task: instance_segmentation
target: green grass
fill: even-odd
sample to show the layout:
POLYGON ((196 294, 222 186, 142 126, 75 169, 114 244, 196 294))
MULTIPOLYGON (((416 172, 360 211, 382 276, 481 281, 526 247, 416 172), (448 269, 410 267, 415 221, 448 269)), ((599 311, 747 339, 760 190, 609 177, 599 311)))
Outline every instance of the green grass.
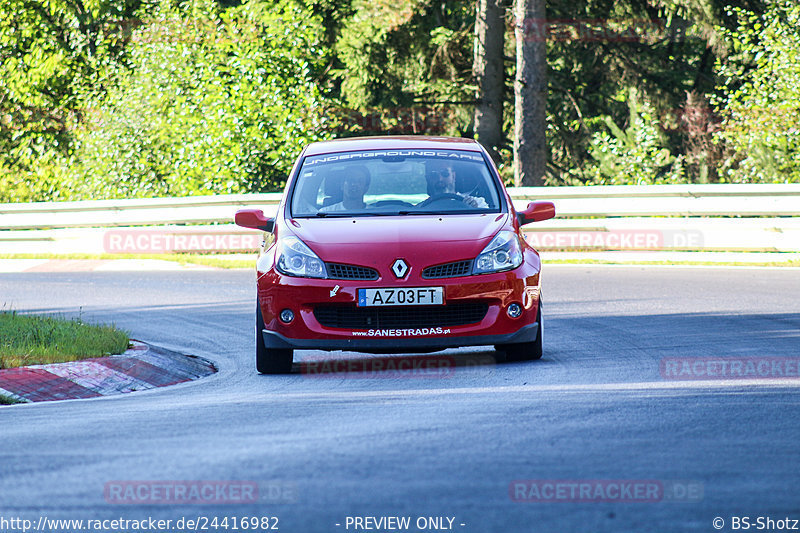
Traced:
POLYGON ((172 261, 181 264, 194 264, 224 269, 255 268, 257 254, 253 253, 250 259, 226 259, 199 254, 0 254, 0 259, 43 259, 54 260, 59 259, 74 260, 87 259, 85 260, 146 259, 172 261))
POLYGON ((628 265, 632 266, 645 265, 668 266, 682 265, 689 266, 735 266, 758 267, 800 267, 800 261, 793 260, 784 262, 747 262, 729 261, 725 262, 713 261, 621 261, 589 259, 554 259, 545 261, 546 264, 575 264, 579 265, 583 264, 604 265, 628 265))
MULTIPOLYGON (((199 254, 58 254, 0 254, 0 259, 61 259, 74 260, 78 259, 99 260, 128 259, 150 259, 176 262, 180 264, 194 264, 226 269, 255 269, 257 255, 253 253, 252 258, 244 259, 229 259, 199 254)), ((718 261, 635 261, 584 259, 547 259, 546 264, 557 264, 638 265, 666 265, 734 266, 787 267, 800 267, 800 261, 795 260, 766 262, 718 261)))
POLYGON ((49 316, 23 315, 13 311, 2 311, 0 315, 0 369, 39 364, 57 363, 110 355, 124 352, 129 344, 128 333, 109 325, 94 325, 85 323, 79 318, 71 319, 49 316))
POLYGON ((255 269, 257 255, 254 254, 252 258, 244 260, 238 259, 228 259, 199 255, 187 257, 184 261, 179 257, 169 256, 163 259, 180 262, 182 264, 195 264, 219 268, 226 269, 255 269))

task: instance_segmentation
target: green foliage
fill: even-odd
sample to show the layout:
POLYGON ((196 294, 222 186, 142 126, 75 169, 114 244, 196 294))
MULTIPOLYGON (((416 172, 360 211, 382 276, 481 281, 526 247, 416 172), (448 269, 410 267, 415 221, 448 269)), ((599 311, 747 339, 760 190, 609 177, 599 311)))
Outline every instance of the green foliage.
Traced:
MULTIPOLYGON (((51 0, 0 0, 0 201, 204 194, 279 190, 301 146, 318 138, 366 133, 419 132, 471 136, 475 86, 472 72, 475 0, 51 0)), ((548 39, 548 184, 788 181, 800 181, 800 7, 787 0, 576 0, 547 2, 547 19, 557 22, 548 39), (718 114, 710 113, 706 101, 712 93, 718 114)), ((502 177, 510 180, 513 138, 514 20, 510 9, 506 10, 506 105, 504 112, 505 145, 500 146, 502 177)))
POLYGON ((143 20, 144 24, 133 33, 129 51, 131 68, 118 71, 108 92, 88 98, 89 118, 79 130, 69 180, 77 197, 139 197, 264 191, 282 189, 289 170, 302 146, 321 137, 326 127, 322 100, 310 74, 315 66, 306 59, 316 54, 319 24, 296 4, 271 5, 254 1, 221 12, 213 2, 194 3, 189 10, 177 10, 165 1, 143 20))
POLYGON ((685 180, 683 156, 674 157, 669 150, 667 140, 653 106, 644 101, 639 101, 635 90, 631 90, 628 102, 630 112, 627 129, 623 130, 608 116, 600 118, 609 131, 598 131, 593 135, 590 145, 590 153, 597 163, 593 168, 593 183, 610 185, 635 184, 681 183, 685 180))
POLYGON ((739 9, 731 11, 741 19, 737 30, 726 32, 732 51, 731 55, 719 64, 719 70, 723 80, 724 95, 717 100, 718 109, 724 120, 717 137, 731 152, 721 165, 721 173, 729 182, 800 182, 800 70, 800 4, 783 0, 771 0, 764 15, 759 15, 739 9))
POLYGON ((53 172, 62 166, 61 158, 69 153, 72 138, 70 129, 78 119, 78 93, 93 85, 99 91, 98 74, 123 59, 127 24, 132 22, 133 13, 142 3, 138 0, 51 0, 47 2, 24 0, 1 0, 0 5, 0 133, 0 201, 50 198, 58 195, 58 185, 53 182, 53 172))
POLYGON ((414 0, 399 3, 388 0, 352 0, 353 13, 343 21, 340 35, 334 48, 340 66, 331 73, 340 83, 342 100, 355 109, 385 110, 388 117, 415 107, 429 108, 446 102, 448 119, 444 129, 447 133, 457 135, 470 132, 473 106, 456 104, 451 102, 468 102, 474 99, 474 86, 471 78, 474 16, 474 2, 470 0, 414 0))
POLYGON ((714 89, 713 43, 718 40, 713 24, 724 24, 722 5, 748 0, 632 1, 609 2, 593 0, 577 0, 569 3, 554 2, 548 3, 548 18, 562 22, 552 31, 557 36, 548 40, 548 141, 550 152, 548 184, 619 183, 656 182, 679 179, 691 182, 708 180, 707 172, 701 177, 701 165, 687 165, 686 143, 689 132, 679 123, 687 93, 703 94, 714 89), (625 135, 615 133, 608 120, 625 130, 625 135), (677 164, 684 170, 672 169, 673 160, 682 156, 677 164), (636 89, 638 101, 630 100, 631 89, 636 89), (613 178, 610 174, 616 167, 622 173, 613 178), (640 158, 658 157, 657 163, 640 158), (627 164, 636 161, 633 172, 627 164))

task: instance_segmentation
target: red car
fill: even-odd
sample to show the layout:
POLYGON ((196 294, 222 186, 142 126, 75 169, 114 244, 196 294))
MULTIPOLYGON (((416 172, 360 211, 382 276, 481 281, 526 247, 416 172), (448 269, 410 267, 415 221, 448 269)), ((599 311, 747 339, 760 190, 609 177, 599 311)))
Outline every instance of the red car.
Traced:
POLYGON ((523 211, 517 213, 487 152, 474 139, 409 137, 354 138, 314 143, 305 148, 293 168, 275 218, 266 218, 261 210, 246 209, 236 212, 236 224, 273 234, 257 262, 256 369, 262 373, 290 373, 295 349, 362 351, 375 353, 426 352, 465 346, 493 345, 511 360, 539 359, 542 355, 542 328, 540 286, 541 257, 522 237, 521 225, 554 217, 555 209, 551 202, 533 202, 523 211))

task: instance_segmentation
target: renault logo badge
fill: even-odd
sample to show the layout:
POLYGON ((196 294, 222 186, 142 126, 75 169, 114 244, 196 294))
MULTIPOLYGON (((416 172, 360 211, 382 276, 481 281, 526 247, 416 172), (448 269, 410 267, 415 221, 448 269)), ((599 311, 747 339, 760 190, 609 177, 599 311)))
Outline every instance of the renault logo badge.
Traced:
POLYGON ((409 268, 406 262, 402 259, 398 259, 393 262, 391 269, 394 274, 398 279, 402 279, 409 272, 409 268))

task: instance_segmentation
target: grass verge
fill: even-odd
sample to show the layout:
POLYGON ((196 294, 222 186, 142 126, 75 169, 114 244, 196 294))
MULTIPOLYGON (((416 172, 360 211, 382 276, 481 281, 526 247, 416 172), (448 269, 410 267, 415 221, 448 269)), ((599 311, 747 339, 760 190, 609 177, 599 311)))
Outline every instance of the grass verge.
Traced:
MULTIPOLYGON (((254 253, 245 259, 220 257, 198 254, 0 254, 0 259, 52 259, 77 260, 81 259, 96 260, 131 259, 137 260, 148 259, 176 262, 180 264, 193 264, 225 269, 255 269, 257 255, 254 253)), ((586 264, 609 265, 653 265, 730 266, 775 267, 800 267, 800 261, 795 260, 781 261, 674 261, 636 261, 585 259, 547 259, 546 264, 586 264)))
POLYGON ((248 259, 230 259, 198 254, 0 254, 0 259, 41 259, 56 260, 60 259, 69 260, 105 260, 128 259, 138 260, 147 259, 177 262, 181 264, 193 264, 225 269, 254 268, 257 256, 254 252, 248 259))
POLYGON ((678 265, 689 266, 717 266, 721 267, 730 266, 753 267, 800 267, 800 261, 772 262, 750 262, 730 261, 726 262, 714 261, 621 261, 589 259, 547 259, 545 264, 596 265, 610 265, 633 266, 647 265, 664 266, 674 266, 678 265))
POLYGON ((70 319, 49 316, 21 315, 14 311, 1 311, 0 316, 0 369, 39 364, 57 363, 122 353, 126 350, 129 344, 129 337, 127 332, 119 330, 110 325, 95 325, 84 323, 80 318, 70 319))

